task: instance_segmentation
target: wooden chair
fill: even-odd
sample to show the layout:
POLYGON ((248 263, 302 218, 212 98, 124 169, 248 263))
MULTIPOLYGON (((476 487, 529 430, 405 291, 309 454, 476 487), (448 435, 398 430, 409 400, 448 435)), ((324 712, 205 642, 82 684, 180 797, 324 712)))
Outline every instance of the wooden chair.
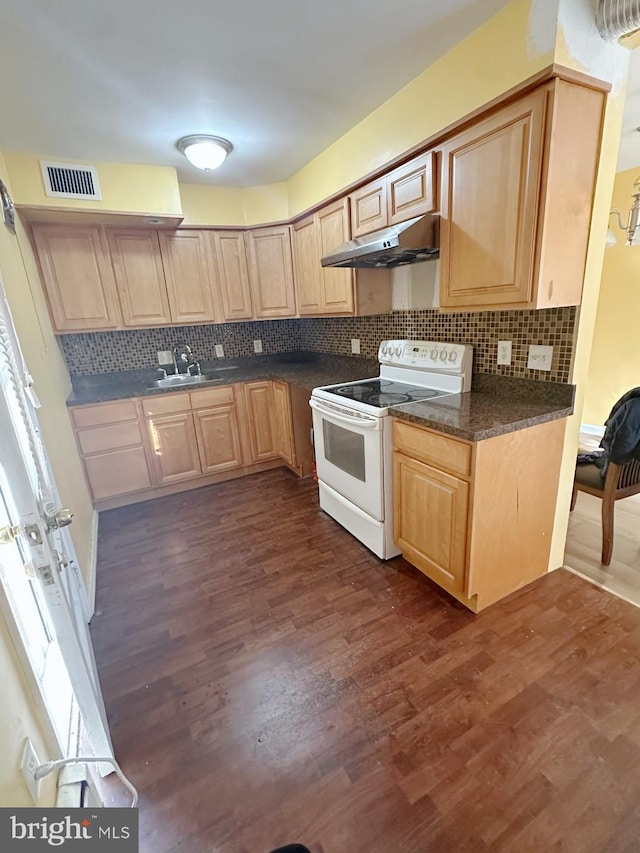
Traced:
POLYGON ((600 475, 600 471, 595 464, 577 464, 570 508, 574 510, 578 490, 594 495, 602 500, 602 564, 606 566, 610 565, 612 556, 614 525, 614 509, 615 501, 640 493, 640 460, 633 459, 624 465, 620 465, 610 462, 607 469, 606 477, 603 481, 600 475))

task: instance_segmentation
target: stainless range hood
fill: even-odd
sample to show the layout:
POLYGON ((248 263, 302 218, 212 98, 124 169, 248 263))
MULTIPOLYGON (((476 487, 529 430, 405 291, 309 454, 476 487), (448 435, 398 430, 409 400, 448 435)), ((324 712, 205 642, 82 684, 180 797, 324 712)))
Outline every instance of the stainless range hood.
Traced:
POLYGON ((390 268, 437 258, 439 254, 439 216, 430 214, 418 217, 348 241, 320 260, 323 267, 390 268))

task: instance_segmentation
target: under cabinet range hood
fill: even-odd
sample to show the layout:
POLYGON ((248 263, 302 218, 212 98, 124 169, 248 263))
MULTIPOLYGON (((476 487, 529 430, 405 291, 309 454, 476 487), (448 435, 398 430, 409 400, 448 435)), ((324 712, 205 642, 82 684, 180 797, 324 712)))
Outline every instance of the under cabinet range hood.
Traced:
POLYGON ((430 214, 421 216, 351 240, 343 244, 321 259, 322 267, 390 268, 437 258, 439 254, 439 216, 430 214))

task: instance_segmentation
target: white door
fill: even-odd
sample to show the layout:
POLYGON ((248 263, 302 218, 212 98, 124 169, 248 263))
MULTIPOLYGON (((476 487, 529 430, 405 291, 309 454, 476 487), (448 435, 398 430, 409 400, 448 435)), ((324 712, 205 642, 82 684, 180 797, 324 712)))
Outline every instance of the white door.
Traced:
POLYGON ((379 521, 384 521, 383 480, 383 444, 382 419, 356 412, 351 413, 345 407, 313 397, 310 402, 313 413, 313 421, 317 476, 320 481, 328 485, 342 496, 379 521))
MULTIPOLYGON (((69 682, 82 719, 84 731, 96 755, 112 756, 113 752, 87 624, 88 610, 83 604, 77 563, 69 535, 61 528, 69 519, 59 505, 59 499, 40 437, 32 401, 29 396, 28 377, 20 354, 7 303, 0 283, 0 562, 3 599, 9 605, 32 667, 34 663, 32 641, 37 631, 36 648, 40 648, 43 660, 57 659, 56 671, 69 682), (40 615, 40 626, 36 628, 36 614, 40 615)), ((56 701, 54 684, 52 692, 43 691, 44 700, 49 705, 56 701)))

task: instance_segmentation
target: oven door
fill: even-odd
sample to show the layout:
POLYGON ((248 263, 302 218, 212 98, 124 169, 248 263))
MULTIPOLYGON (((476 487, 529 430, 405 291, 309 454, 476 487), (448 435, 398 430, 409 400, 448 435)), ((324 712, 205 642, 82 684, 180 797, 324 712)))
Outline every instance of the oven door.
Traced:
POLYGON ((334 405, 330 402, 311 397, 310 404, 313 411, 314 439, 318 479, 379 521, 384 521, 383 480, 383 438, 382 423, 383 419, 357 412, 350 411, 347 407, 334 405))

